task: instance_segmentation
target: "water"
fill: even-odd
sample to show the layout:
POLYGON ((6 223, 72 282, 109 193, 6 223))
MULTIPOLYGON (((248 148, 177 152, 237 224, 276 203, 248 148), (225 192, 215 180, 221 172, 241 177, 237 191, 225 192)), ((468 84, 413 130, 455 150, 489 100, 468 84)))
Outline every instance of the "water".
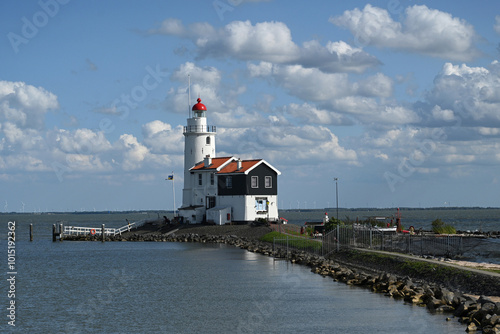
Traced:
MULTIPOLYGON (((431 315, 423 308, 406 304, 361 288, 351 287, 311 273, 309 268, 284 262, 229 246, 188 243, 102 242, 51 242, 51 221, 41 222, 41 217, 35 225, 35 241, 28 242, 27 222, 16 223, 18 238, 16 245, 16 328, 7 325, 8 286, 6 279, 1 279, 0 292, 4 295, 0 331, 40 333, 235 333, 420 333, 463 333, 466 328, 454 320, 447 322, 443 315, 431 315)), ((2 247, 5 251, 2 265, 4 277, 8 278, 6 246, 7 224, 2 221, 2 247)), ((105 226, 111 225, 114 218, 108 218, 105 226)), ((121 218, 114 223, 122 224, 121 218)))
MULTIPOLYGON (((402 208, 400 212, 402 217, 402 223, 405 228, 412 226, 416 229, 432 230, 432 220, 439 219, 461 231, 500 231, 500 208, 446 208, 424 209, 408 209, 402 208)), ((396 215, 396 209, 339 209, 338 219, 346 221, 346 217, 352 220, 364 220, 370 217, 390 217, 396 215)), ((321 221, 324 216, 325 209, 320 210, 290 210, 280 211, 280 215, 287 219, 291 223, 302 225, 307 221, 321 221)), ((337 217, 336 208, 327 210, 330 217, 337 217)))

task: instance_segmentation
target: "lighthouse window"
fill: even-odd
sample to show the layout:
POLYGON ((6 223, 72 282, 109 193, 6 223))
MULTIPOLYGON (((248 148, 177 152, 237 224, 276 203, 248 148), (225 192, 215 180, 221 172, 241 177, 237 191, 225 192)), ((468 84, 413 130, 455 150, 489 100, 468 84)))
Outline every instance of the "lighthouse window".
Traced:
POLYGON ((202 174, 198 174, 198 183, 201 187, 202 183, 202 174))
POLYGON ((216 174, 212 173, 210 175, 210 184, 213 185, 215 184, 215 175, 216 174))
POLYGON ((210 137, 211 136, 207 136, 206 139, 206 145, 210 145, 211 142, 210 137))
POLYGON ((251 179, 251 187, 254 188, 258 188, 258 176, 252 176, 251 179))

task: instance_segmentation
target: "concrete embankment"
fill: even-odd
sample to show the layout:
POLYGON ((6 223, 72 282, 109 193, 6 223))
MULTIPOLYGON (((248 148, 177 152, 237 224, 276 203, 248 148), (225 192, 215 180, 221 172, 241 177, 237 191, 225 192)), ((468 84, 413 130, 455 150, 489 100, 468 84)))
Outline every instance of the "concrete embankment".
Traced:
MULTIPOLYGON (((109 238, 108 241, 140 241, 218 243, 228 244, 265 255, 284 258, 293 263, 309 266, 311 271, 340 282, 369 289, 406 302, 426 307, 432 312, 446 313, 449 320, 455 319, 467 326, 467 331, 481 330, 485 333, 500 333, 500 275, 496 274, 445 265, 437 261, 431 262, 408 256, 353 250, 335 253, 326 259, 322 257, 301 251, 293 250, 288 252, 283 248, 273 250, 273 245, 258 240, 255 236, 266 232, 266 229, 242 231, 243 230, 227 228, 224 235, 185 233, 183 229, 171 234, 156 232, 143 234, 135 233, 109 238), (249 233, 253 237, 243 237, 249 233)), ((90 236, 83 239, 90 240, 90 236)))

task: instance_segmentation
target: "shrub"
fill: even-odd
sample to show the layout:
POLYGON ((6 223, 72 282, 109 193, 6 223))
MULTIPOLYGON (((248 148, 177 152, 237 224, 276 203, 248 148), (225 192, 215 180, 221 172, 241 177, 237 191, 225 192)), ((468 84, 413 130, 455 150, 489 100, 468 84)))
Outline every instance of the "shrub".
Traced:
POLYGON ((432 231, 438 234, 456 234, 456 230, 453 226, 446 224, 440 219, 437 219, 432 222, 432 231))

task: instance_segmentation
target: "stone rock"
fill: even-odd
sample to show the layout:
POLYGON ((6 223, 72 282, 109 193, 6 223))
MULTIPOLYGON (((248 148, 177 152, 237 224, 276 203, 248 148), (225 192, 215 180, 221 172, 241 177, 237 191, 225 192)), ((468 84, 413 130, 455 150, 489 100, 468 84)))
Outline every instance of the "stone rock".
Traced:
POLYGON ((478 330, 478 329, 477 325, 473 322, 471 322, 467 327, 466 332, 474 332, 478 330))
POLYGON ((499 316, 495 314, 493 315, 487 314, 483 319, 481 322, 481 326, 484 327, 492 327, 499 323, 500 316, 499 316))
POLYGON ((435 309, 436 312, 451 313, 455 310, 451 305, 442 305, 436 308, 435 309))

